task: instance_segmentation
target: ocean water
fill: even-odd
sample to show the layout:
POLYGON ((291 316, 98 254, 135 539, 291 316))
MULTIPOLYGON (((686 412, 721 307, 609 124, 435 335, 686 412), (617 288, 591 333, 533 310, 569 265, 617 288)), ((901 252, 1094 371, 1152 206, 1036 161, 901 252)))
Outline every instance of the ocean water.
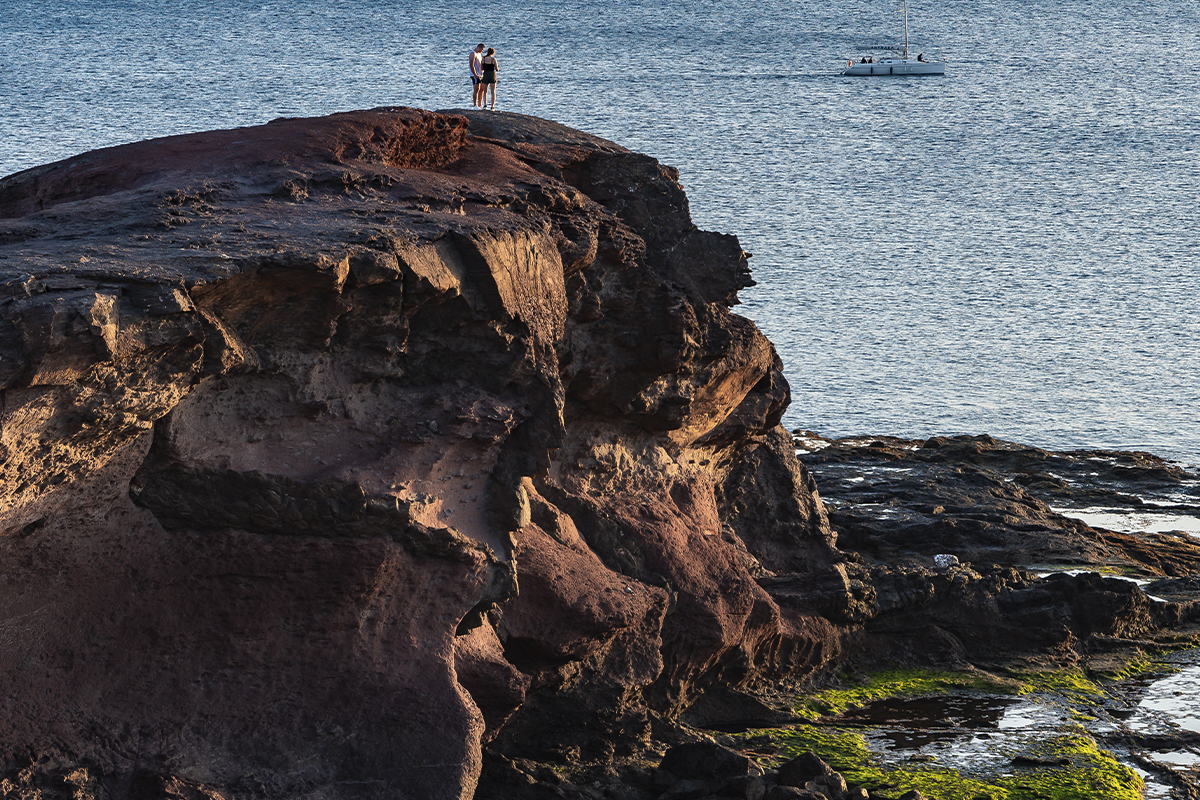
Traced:
POLYGON ((0 0, 0 176, 112 143, 388 104, 440 109, 468 107, 467 53, 480 40, 498 49, 501 110, 544 116, 603 136, 679 167, 697 225, 739 235, 759 285, 742 293, 741 312, 755 320, 779 348, 795 398, 784 422, 828 435, 983 433, 1044 447, 1146 449, 1193 464, 1200 463, 1200 152, 1200 3, 1157 0, 909 0, 912 49, 948 60, 944 78, 843 78, 837 73, 858 42, 898 39, 904 23, 898 0, 594 1, 295 2, 122 0, 0 0))

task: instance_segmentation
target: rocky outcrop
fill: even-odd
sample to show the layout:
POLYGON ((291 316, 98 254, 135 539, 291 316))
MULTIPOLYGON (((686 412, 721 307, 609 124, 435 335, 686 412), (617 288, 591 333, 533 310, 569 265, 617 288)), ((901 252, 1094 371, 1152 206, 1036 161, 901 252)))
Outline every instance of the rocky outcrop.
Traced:
POLYGON ((778 423, 789 396, 776 353, 754 325, 729 311, 750 273, 737 239, 696 229, 674 170, 603 140, 530 117, 388 108, 164 139, 98 151, 0 180, 0 387, 3 391, 0 624, 0 766, 7 793, 108 797, 463 798, 475 793, 486 754, 495 787, 513 778, 513 759, 605 758, 636 747, 709 690, 810 673, 837 653, 835 628, 810 607, 781 607, 762 586, 772 576, 841 575, 825 510, 778 423))
POLYGON ((828 570, 798 580, 781 574, 760 581, 784 607, 809 609, 844 624, 847 657, 864 664, 916 663, 986 667, 1086 665, 1103 675, 1108 652, 1115 646, 1136 650, 1157 634, 1200 621, 1200 594, 1190 578, 1139 583, 1099 573, 1129 573, 1142 578, 1193 574, 1200 565, 1200 549, 1190 536, 1177 533, 1123 532, 1094 527, 1065 514, 1080 510, 1143 509, 1194 516, 1196 476, 1149 454, 1105 451, 1053 452, 979 436, 937 437, 922 442, 885 437, 855 437, 833 441, 802 434, 797 440, 825 498, 841 547, 856 551, 828 570))
POLYGON ((963 562, 1070 567, 1105 567, 1158 575, 1191 575, 1200 569, 1200 549, 1189 537, 1148 532, 1126 533, 1093 527, 1067 514, 1071 512, 1141 510, 1190 516, 1200 513, 1196 476, 1149 453, 1096 450, 1057 452, 1006 442, 984 435, 907 440, 890 437, 854 437, 833 441, 801 436, 802 459, 819 481, 840 546, 878 561, 925 563, 938 554, 951 554, 963 562))

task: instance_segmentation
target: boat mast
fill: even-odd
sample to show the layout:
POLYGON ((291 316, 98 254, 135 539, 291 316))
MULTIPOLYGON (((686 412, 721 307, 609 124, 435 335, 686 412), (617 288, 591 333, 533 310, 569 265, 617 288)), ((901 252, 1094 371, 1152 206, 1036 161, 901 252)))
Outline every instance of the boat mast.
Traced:
POLYGON ((905 0, 904 5, 905 36, 904 58, 907 58, 909 54, 909 42, 908 19, 908 13, 907 0, 905 0))

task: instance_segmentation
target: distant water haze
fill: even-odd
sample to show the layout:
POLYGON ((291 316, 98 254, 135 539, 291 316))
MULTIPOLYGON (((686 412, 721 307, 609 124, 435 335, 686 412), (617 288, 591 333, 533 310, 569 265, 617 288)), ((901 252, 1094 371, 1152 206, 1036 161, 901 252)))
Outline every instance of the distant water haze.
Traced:
POLYGON ((678 167, 698 226, 739 235, 759 285, 742 293, 740 312, 754 319, 780 350, 795 399, 784 423, 830 435, 983 433, 1050 448, 1133 448, 1200 464, 1200 233, 1200 90, 1185 55, 1200 52, 1200 4, 1066 0, 909 0, 912 50, 949 61, 944 78, 843 78, 837 74, 857 43, 898 40, 904 23, 898 0, 615 2, 326 2, 0 1, 0 176, 107 145, 159 136, 392 104, 438 109, 468 106, 467 53, 480 40, 496 48, 501 69, 497 108, 550 118, 601 135, 678 167))

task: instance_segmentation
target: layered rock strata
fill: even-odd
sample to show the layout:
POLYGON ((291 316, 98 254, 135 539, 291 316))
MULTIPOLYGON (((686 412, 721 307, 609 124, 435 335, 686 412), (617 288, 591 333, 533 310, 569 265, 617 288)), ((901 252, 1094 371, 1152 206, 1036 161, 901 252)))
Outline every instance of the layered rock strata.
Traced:
POLYGON ((477 788, 486 744, 498 765, 513 757, 590 758, 637 750, 658 720, 673 720, 707 690, 811 673, 836 655, 835 627, 814 609, 781 607, 757 580, 781 575, 839 576, 834 539, 813 484, 778 424, 789 395, 775 351, 753 324, 729 311, 750 275, 737 239, 696 229, 675 171, 612 143, 535 118, 388 108, 163 139, 93 152, 0 180, 0 446, 2 453, 0 628, 0 767, 6 793, 113 797, 470 798, 477 788))

